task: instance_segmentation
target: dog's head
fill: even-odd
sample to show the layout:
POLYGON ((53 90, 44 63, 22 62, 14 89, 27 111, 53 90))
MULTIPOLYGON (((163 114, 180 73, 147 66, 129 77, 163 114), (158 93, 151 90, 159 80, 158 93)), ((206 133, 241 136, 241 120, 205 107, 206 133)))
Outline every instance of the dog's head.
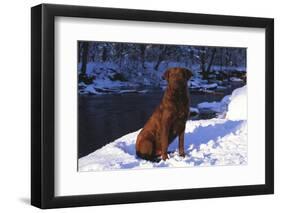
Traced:
POLYGON ((175 68, 170 68, 164 72, 164 77, 168 82, 169 86, 170 86, 175 89, 184 87, 187 85, 187 81, 192 77, 192 72, 186 68, 174 67, 175 68))

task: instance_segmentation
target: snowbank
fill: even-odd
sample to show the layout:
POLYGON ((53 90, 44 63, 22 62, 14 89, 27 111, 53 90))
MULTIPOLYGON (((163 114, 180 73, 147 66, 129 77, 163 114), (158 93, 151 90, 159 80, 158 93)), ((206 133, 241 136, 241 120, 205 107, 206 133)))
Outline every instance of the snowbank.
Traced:
POLYGON ((197 105, 197 107, 199 111, 199 113, 213 112, 216 113, 219 118, 223 118, 227 115, 226 114, 228 107, 228 105, 230 101, 230 95, 226 96, 219 102, 203 102, 197 105))
POLYGON ((244 86, 233 91, 232 95, 226 96, 219 102, 203 102, 197 105, 197 107, 200 113, 209 112, 213 112, 217 113, 218 117, 221 118, 225 118, 231 120, 246 120, 247 118, 247 86, 244 86))
POLYGON ((169 159, 165 161, 155 162, 148 161, 138 158, 135 154, 135 141, 140 130, 126 135, 108 144, 85 157, 80 158, 78 162, 79 171, 99 171, 119 169, 137 169, 144 168, 167 167, 183 167, 202 166, 225 165, 243 165, 247 164, 247 122, 246 120, 247 104, 246 100, 247 86, 234 90, 231 96, 225 97, 220 103, 225 111, 221 114, 220 118, 216 118, 207 120, 188 121, 186 124, 185 137, 185 150, 186 156, 183 158, 178 155, 178 139, 175 139, 169 147, 169 159))
POLYGON ((230 98, 229 99, 230 102, 228 106, 228 110, 226 114, 226 118, 232 120, 246 120, 247 118, 247 86, 244 86, 244 87, 234 90, 230 98))
POLYGON ((222 110, 221 108, 222 106, 220 102, 204 102, 197 105, 197 106, 200 112, 201 111, 206 111, 221 112, 222 110))

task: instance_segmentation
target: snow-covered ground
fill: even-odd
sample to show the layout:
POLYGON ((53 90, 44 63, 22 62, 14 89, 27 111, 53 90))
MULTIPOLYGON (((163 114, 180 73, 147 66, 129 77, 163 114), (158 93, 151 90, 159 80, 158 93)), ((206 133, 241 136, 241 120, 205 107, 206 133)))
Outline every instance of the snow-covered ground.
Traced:
POLYGON ((243 80, 239 78, 235 77, 231 77, 230 80, 230 81, 237 82, 243 82, 243 80))
MULTIPOLYGON (((93 78, 92 82, 88 84, 81 82, 79 84, 79 90, 78 90, 81 95, 85 95, 89 94, 94 95, 115 94, 131 92, 131 90, 135 90, 136 93, 143 89, 144 87, 148 87, 161 88, 165 89, 167 85, 167 81, 163 77, 164 72, 170 67, 186 67, 184 63, 179 62, 167 61, 162 61, 159 66, 158 70, 154 70, 154 63, 150 62, 145 62, 145 68, 138 66, 136 70, 132 71, 128 70, 124 70, 121 72, 117 64, 112 62, 88 62, 86 66, 86 75, 93 78), (122 76, 124 80, 113 78, 118 74, 122 76)), ((201 75, 199 74, 200 66, 197 64, 190 67, 191 70, 193 70, 193 76, 189 82, 189 89, 194 90, 200 91, 206 93, 211 93, 217 89, 223 89, 221 80, 217 80, 215 76, 209 80, 203 80, 201 75)), ((239 78, 235 77, 231 77, 229 81, 236 82, 243 82, 243 80, 239 78)), ((80 74, 82 64, 80 62, 78 65, 78 74, 80 74)), ((240 70, 239 66, 236 69, 229 67, 228 69, 240 70)), ((227 71, 227 66, 223 68, 227 71)), ((214 70, 218 67, 214 66, 214 70)), ((130 63, 128 60, 126 63, 130 63)))
POLYGON ((132 88, 137 87, 137 85, 129 82, 113 81, 112 81, 108 79, 98 79, 94 81, 94 83, 87 85, 83 83, 79 83, 79 87, 81 87, 83 88, 79 90, 80 94, 92 94, 96 95, 107 94, 118 94, 123 93, 138 92, 142 92, 142 90, 130 89, 126 89, 128 88, 132 88), (120 89, 122 88, 127 88, 125 89, 120 89))
MULTIPOLYGON (((219 113, 219 117, 207 120, 188 121, 186 124, 185 137, 185 150, 186 156, 183 158, 178 155, 178 138, 169 146, 169 159, 165 161, 155 162, 148 161, 138 158, 135 154, 135 141, 140 130, 126 135, 110 143, 90 154, 78 160, 79 171, 99 171, 119 169, 133 169, 163 167, 192 167, 197 166, 242 165, 247 164, 247 85, 233 91, 232 95, 225 97, 221 102, 209 103, 210 106, 214 105, 219 113)), ((202 105, 208 106, 208 102, 202 105)))
POLYGON ((199 113, 214 112, 218 115, 218 118, 224 118, 226 115, 230 101, 232 96, 228 95, 227 95, 219 102, 203 102, 197 105, 197 110, 198 108, 199 113))

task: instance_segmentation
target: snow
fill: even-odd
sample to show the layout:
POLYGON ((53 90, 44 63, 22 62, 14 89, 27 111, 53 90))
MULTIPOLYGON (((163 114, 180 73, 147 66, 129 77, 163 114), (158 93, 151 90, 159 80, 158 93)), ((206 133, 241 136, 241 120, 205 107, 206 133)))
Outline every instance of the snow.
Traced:
POLYGON ((202 85, 206 84, 208 81, 206 80, 202 80, 201 78, 197 77, 192 77, 190 81, 189 82, 189 88, 195 89, 200 88, 202 88, 202 85))
POLYGON ((158 162, 150 162, 136 157, 135 152, 135 141, 139 131, 127 135, 120 138, 85 157, 79 158, 79 171, 90 171, 120 169, 136 169, 143 168, 166 167, 200 166, 223 165, 239 165, 247 163, 247 121, 234 121, 222 119, 213 119, 206 121, 202 120, 196 121, 191 121, 187 123, 185 135, 185 147, 186 157, 183 158, 178 155, 177 145, 178 143, 177 139, 168 147, 171 152, 169 155, 170 159, 158 162))
MULTIPOLYGON (((104 76, 109 73, 105 72, 105 71, 116 70, 118 69, 118 66, 115 64, 111 62, 100 62, 94 61, 96 62, 88 62, 86 68, 86 74, 91 75, 94 73, 97 74, 102 74, 100 75, 104 76)), ((81 67, 81 63, 77 65, 81 67)))
MULTIPOLYGON (((137 88, 142 88, 146 86, 153 88, 166 88, 167 84, 166 80, 162 78, 164 72, 167 68, 175 66, 179 66, 184 67, 184 63, 175 62, 171 61, 162 61, 157 71, 154 69, 155 63, 151 62, 145 62, 145 70, 140 69, 138 68, 139 71, 134 75, 131 73, 129 77, 130 70, 126 72, 119 70, 118 66, 112 62, 91 62, 87 63, 86 70, 86 75, 89 77, 93 77, 93 81, 89 84, 79 88, 79 94, 92 94, 97 95, 110 94, 131 92, 131 90, 135 90, 137 88), (117 74, 123 76, 123 81, 118 80, 113 78, 117 74)), ((222 83, 221 81, 214 79, 204 80, 197 72, 193 72, 193 76, 189 82, 189 87, 193 90, 197 90, 206 93, 213 93, 213 91, 219 88, 222 83)), ((233 77, 233 81, 237 81, 241 79, 233 77)), ((81 62, 78 65, 78 70, 81 69, 81 62)), ((83 84, 81 81, 79 84, 83 84)))
POLYGON ((239 78, 235 77, 231 77, 230 80, 230 81, 235 82, 243 82, 243 80, 239 78))
POLYGON ((195 114, 199 114, 200 113, 198 109, 193 107, 190 107, 190 112, 195 114))
POLYGON ((213 111, 215 112, 219 112, 223 111, 221 109, 221 103, 219 102, 204 102, 197 105, 197 106, 200 111, 207 110, 213 111))
POLYGON ((212 65, 212 70, 215 71, 227 71, 234 72, 232 71, 239 72, 246 72, 246 70, 245 66, 224 66, 212 65))
POLYGON ((97 79, 97 81, 96 79, 92 85, 97 88, 104 89, 102 88, 118 89, 121 87, 130 87, 137 86, 134 83, 118 81, 119 80, 115 81, 112 81, 108 79, 97 79))
MULTIPOLYGON (((79 62, 77 65, 78 74, 84 74, 79 79, 79 83, 84 82, 87 84, 93 84, 93 86, 85 90, 81 86, 79 89, 79 94, 96 94, 94 95, 105 94, 97 90, 95 86, 104 87, 108 89, 116 88, 116 83, 120 87, 128 87, 125 89, 135 89, 130 87, 130 83, 136 84, 142 88, 146 86, 160 88, 167 83, 162 78, 163 74, 169 67, 184 67, 192 70, 194 80, 191 84, 191 88, 196 89, 201 89, 203 92, 217 89, 218 82, 223 80, 223 78, 237 77, 241 76, 246 77, 246 48, 240 48, 216 47, 217 50, 214 58, 211 61, 212 53, 215 48, 211 47, 180 45, 143 44, 128 43, 110 42, 80 41, 78 44, 78 50, 79 62), (208 72, 208 75, 203 77, 204 70, 208 72), (87 49, 83 46, 87 43, 87 49), (119 79, 122 82, 114 82, 119 79)), ((233 81, 239 81, 234 78, 233 81)), ((106 94, 110 93, 108 90, 106 94)))
MULTIPOLYGON (((96 94, 94 95, 118 93, 119 94, 123 93, 127 93, 138 92, 136 89, 121 89, 124 88, 133 88, 138 86, 134 83, 118 81, 112 81, 108 79, 95 79, 93 83, 89 85, 85 85, 84 83, 79 83, 79 86, 81 86, 84 88, 80 89, 80 91, 81 94, 96 94)), ((144 93, 145 91, 143 90, 142 91, 138 91, 141 93, 144 93)))
MULTIPOLYGON (((89 84, 79 88, 79 94, 92 94, 97 95, 110 94, 129 93, 133 90, 137 90, 138 88, 142 88, 147 87, 151 89, 156 88, 160 88, 165 89, 167 85, 167 81, 162 78, 164 72, 168 67, 177 66, 184 66, 183 63, 170 62, 162 61, 157 72, 154 68, 154 63, 145 62, 145 70, 140 71, 136 73, 136 75, 128 77, 128 73, 121 72, 116 64, 108 62, 90 62, 87 64, 86 75, 89 77, 93 77, 93 81, 89 84), (121 75, 124 80, 117 79, 115 78, 116 74, 121 75)), ((213 93, 218 90, 223 90, 227 88, 223 85, 223 81, 215 79, 204 80, 197 72, 193 72, 193 76, 188 82, 190 90, 197 91, 204 93, 213 93)), ((244 82, 240 78, 232 77, 229 79, 233 82, 244 82)), ((81 63, 77 65, 81 68, 81 63)), ((79 84, 83 84, 81 81, 79 84)))
POLYGON ((175 139, 168 149, 169 153, 169 159, 165 161, 153 162, 138 158, 135 153, 135 141, 140 130, 126 135, 110 143, 90 154, 78 160, 79 167, 79 171, 99 171, 121 169, 136 169, 166 167, 192 167, 196 166, 247 165, 247 91, 247 87, 245 86, 233 91, 232 95, 224 97, 221 102, 213 103, 205 103, 201 105, 213 108, 220 109, 220 117, 206 120, 198 120, 194 121, 190 120, 186 123, 185 138, 185 151, 186 155, 184 158, 179 156, 178 151, 178 139, 175 139))
POLYGON ((244 86, 244 87, 234 90, 230 98, 229 99, 230 102, 228 106, 228 110, 226 114, 226 118, 232 120, 246 120, 247 118, 247 86, 244 86))
POLYGON ((214 89, 218 87, 217 83, 214 83, 210 84, 204 84, 200 86, 204 89, 214 89))
POLYGON ((199 77, 193 77, 189 82, 189 88, 192 89, 196 89, 200 91, 202 91, 209 92, 207 91, 214 92, 211 90, 214 90, 218 88, 220 86, 217 84, 221 83, 220 81, 216 80, 213 81, 217 83, 208 83, 208 81, 207 80, 203 80, 199 77))
POLYGON ((203 102, 197 105, 197 107, 200 113, 204 112, 208 112, 210 111, 220 114, 225 115, 230 99, 230 96, 226 96, 219 102, 203 102))

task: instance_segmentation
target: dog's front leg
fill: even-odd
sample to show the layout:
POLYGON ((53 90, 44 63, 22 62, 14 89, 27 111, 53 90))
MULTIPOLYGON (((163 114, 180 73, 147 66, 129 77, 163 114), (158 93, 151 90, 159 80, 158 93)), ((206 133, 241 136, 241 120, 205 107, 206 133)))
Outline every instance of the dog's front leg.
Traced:
POLYGON ((179 155, 183 157, 185 157, 184 146, 184 132, 186 131, 182 131, 179 135, 179 155))
POLYGON ((162 120, 161 124, 162 123, 160 139, 161 141, 161 156, 163 160, 164 160, 168 159, 167 148, 168 150, 168 146, 169 140, 168 142, 169 134, 169 130, 171 121, 170 116, 166 114, 163 114, 162 120))

